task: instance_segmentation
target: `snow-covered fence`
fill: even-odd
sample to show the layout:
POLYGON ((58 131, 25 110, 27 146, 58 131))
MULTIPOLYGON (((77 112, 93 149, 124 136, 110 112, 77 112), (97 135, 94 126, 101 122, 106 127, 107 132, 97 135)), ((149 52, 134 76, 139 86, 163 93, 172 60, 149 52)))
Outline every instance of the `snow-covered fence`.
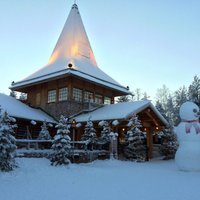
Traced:
MULTIPOLYGON (((89 141, 87 140, 84 141, 70 141, 71 144, 75 144, 71 146, 74 146, 75 148, 74 149, 72 148, 69 153, 69 157, 72 158, 73 162, 76 160, 75 162, 90 162, 98 158, 104 157, 102 158, 108 158, 109 154, 109 151, 103 150, 88 150, 87 145, 88 147, 89 141)), ((16 142, 18 146, 22 146, 26 148, 27 149, 18 149, 17 152, 17 156, 22 157, 49 157, 49 154, 50 156, 52 150, 50 148, 48 149, 40 149, 40 144, 48 144, 49 142, 49 148, 52 144, 53 140, 47 140, 29 139, 16 139, 16 142)))
POLYGON ((16 139, 16 142, 17 146, 20 146, 24 144, 24 145, 26 148, 27 149, 31 149, 29 148, 34 147, 34 149, 39 149, 39 144, 44 143, 42 144, 47 143, 51 143, 54 141, 52 140, 47 140, 31 139, 16 139))
MULTIPOLYGON (((44 143, 42 144, 46 143, 50 143, 50 144, 54 141, 52 140, 47 140, 31 139, 16 139, 16 144, 20 146, 20 145, 24 144, 24 146, 28 149, 30 149, 33 145, 34 149, 39 149, 39 144, 44 143)), ((70 141, 70 143, 75 145, 77 144, 83 146, 84 150, 87 150, 87 146, 89 143, 89 141, 87 140, 85 141, 70 141)))

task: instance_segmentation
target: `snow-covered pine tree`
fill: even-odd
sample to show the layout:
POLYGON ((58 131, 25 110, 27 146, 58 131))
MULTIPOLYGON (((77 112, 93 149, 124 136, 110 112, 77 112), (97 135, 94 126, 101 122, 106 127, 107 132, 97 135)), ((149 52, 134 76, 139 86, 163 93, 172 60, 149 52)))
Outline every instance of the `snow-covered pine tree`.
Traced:
POLYGON ((177 151, 178 147, 178 143, 177 138, 172 128, 168 128, 164 129, 165 130, 159 132, 158 135, 161 140, 160 153, 161 151, 161 153, 164 157, 163 159, 165 160, 174 159, 176 151, 177 151))
POLYGON ((146 93, 148 92, 144 92, 143 95, 144 96, 140 99, 143 100, 147 100, 151 97, 146 93))
POLYGON ((103 120, 104 121, 100 121, 99 124, 99 126, 102 127, 101 135, 98 142, 101 144, 106 144, 110 143, 110 137, 111 129, 108 122, 103 120))
POLYGON ((93 126, 93 122, 91 121, 91 117, 89 117, 86 125, 85 126, 84 133, 81 139, 83 141, 88 141, 89 147, 92 151, 93 149, 93 144, 94 146, 97 141, 96 131, 93 126))
POLYGON ((129 96, 130 95, 125 95, 127 96, 121 96, 117 99, 117 103, 128 102, 132 101, 131 100, 129 96))
POLYGON ((51 137, 48 130, 48 126, 46 121, 43 121, 43 123, 41 127, 41 131, 39 132, 38 139, 41 140, 50 140, 51 138, 51 137))
POLYGON ((70 143, 71 139, 69 135, 70 133, 70 126, 68 123, 68 118, 66 118, 63 116, 61 116, 58 124, 56 125, 57 131, 56 136, 55 134, 54 139, 51 149, 52 147, 53 152, 50 158, 51 164, 56 166, 59 165, 66 165, 70 164, 70 160, 68 159, 70 152, 71 148, 71 144, 70 143))
POLYGON ((140 128, 142 127, 141 122, 136 115, 133 115, 130 119, 127 125, 129 128, 126 135, 126 144, 127 144, 124 149, 124 154, 126 158, 131 160, 138 161, 145 161, 146 159, 147 153, 146 148, 146 134, 141 131, 140 128))
POLYGON ((156 102, 155 108, 156 106, 156 108, 165 119, 167 118, 166 113, 166 112, 163 107, 163 106, 158 99, 156 102))
POLYGON ((14 128, 17 126, 14 124, 16 121, 15 119, 9 116, 7 112, 4 112, 0 114, 0 170, 3 171, 9 171, 13 170, 16 166, 15 159, 16 147, 17 149, 15 142, 15 137, 13 136, 14 132, 14 128))
MULTIPOLYGON (((187 92, 187 88, 184 86, 181 87, 177 90, 174 92, 174 109, 173 114, 175 117, 174 121, 174 125, 176 125, 180 122, 180 118, 179 113, 180 107, 184 102, 188 101, 187 92)), ((171 107, 168 107, 168 111, 170 108, 171 107)))
POLYGON ((10 96, 16 98, 17 98, 17 96, 16 92, 11 90, 10 92, 10 96))
POLYGON ((166 104, 166 109, 167 107, 166 113, 166 117, 168 118, 165 118, 169 123, 171 126, 174 126, 176 119, 177 121, 176 109, 175 109, 173 96, 170 94, 169 94, 166 104))
POLYGON ((188 94, 189 100, 193 101, 195 103, 199 106, 200 106, 200 77, 199 77, 196 75, 195 74, 192 84, 191 83, 188 89, 188 94))
POLYGON ((27 95, 28 94, 24 93, 21 92, 19 96, 19 100, 22 101, 28 100, 27 99, 27 95))

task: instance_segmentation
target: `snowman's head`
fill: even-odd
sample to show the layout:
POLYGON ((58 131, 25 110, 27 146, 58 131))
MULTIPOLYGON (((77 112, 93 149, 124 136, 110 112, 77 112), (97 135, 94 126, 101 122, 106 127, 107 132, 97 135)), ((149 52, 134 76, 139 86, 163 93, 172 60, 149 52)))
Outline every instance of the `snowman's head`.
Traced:
POLYGON ((181 105, 179 115, 180 113, 180 118, 183 120, 198 120, 200 112, 199 113, 199 108, 195 103, 191 102, 187 101, 189 102, 186 102, 181 105))

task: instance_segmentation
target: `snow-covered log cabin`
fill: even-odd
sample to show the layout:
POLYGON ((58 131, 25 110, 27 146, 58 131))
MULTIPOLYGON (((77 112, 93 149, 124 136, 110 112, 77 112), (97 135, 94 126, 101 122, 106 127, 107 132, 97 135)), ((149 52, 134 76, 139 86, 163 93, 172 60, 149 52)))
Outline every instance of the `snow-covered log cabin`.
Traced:
POLYGON ((153 155, 154 147, 159 143, 159 139, 155 133, 161 130, 168 125, 168 123, 149 100, 142 101, 126 102, 109 105, 105 105, 100 108, 96 109, 92 111, 84 111, 72 117, 77 122, 82 123, 82 128, 77 129, 76 138, 78 140, 80 139, 82 134, 84 131, 84 126, 89 118, 93 121, 95 129, 97 130, 97 135, 99 136, 102 129, 99 125, 99 121, 100 122, 104 120, 108 122, 112 130, 113 131, 118 133, 118 146, 120 152, 120 147, 124 145, 125 140, 125 136, 127 132, 128 128, 127 124, 129 119, 134 115, 138 116, 142 123, 141 131, 146 132, 146 142, 148 149, 148 157, 152 159, 153 155))
MULTIPOLYGON (((113 120, 118 119, 120 122, 116 129, 120 133, 119 142, 123 141, 123 135, 126 130, 126 125, 128 118, 134 113, 138 114, 141 119, 145 131, 148 133, 147 142, 150 151, 149 156, 151 157, 152 153, 153 139, 152 133, 154 130, 158 130, 167 125, 166 121, 156 109, 150 101, 144 101, 114 104, 115 97, 122 96, 130 94, 128 87, 123 86, 101 70, 98 66, 84 27, 78 7, 75 3, 72 7, 66 22, 60 36, 47 64, 43 67, 26 78, 17 82, 13 82, 10 88, 13 91, 21 92, 27 95, 26 103, 33 108, 40 108, 50 115, 57 119, 62 115, 69 117, 76 120, 76 122, 86 122, 89 115, 92 115, 92 120, 96 122, 96 129, 97 127, 97 122, 101 120, 113 120)), ((83 132, 83 128, 81 128, 76 130, 76 135, 75 139, 79 140, 83 132)))

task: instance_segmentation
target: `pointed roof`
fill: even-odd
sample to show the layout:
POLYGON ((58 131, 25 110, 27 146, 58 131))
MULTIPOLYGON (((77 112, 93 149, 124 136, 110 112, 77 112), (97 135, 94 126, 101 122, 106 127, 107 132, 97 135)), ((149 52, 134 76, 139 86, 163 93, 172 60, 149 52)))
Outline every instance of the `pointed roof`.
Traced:
POLYGON ((129 94, 127 88, 121 85, 105 73, 98 67, 89 41, 78 9, 78 7, 75 3, 72 7, 66 22, 51 56, 49 60, 47 65, 42 68, 21 81, 14 83, 11 87, 11 89, 15 90, 31 85, 35 84, 42 81, 46 81, 51 78, 55 78, 62 75, 75 75, 94 82, 108 87, 116 90, 124 94, 129 94))
POLYGON ((63 60, 69 59, 68 62, 70 62, 70 59, 77 59, 84 60, 95 67, 97 67, 96 61, 85 30, 80 14, 78 8, 76 4, 74 4, 70 12, 66 22, 52 54, 49 60, 48 64, 51 64, 58 60, 62 61, 63 60))

